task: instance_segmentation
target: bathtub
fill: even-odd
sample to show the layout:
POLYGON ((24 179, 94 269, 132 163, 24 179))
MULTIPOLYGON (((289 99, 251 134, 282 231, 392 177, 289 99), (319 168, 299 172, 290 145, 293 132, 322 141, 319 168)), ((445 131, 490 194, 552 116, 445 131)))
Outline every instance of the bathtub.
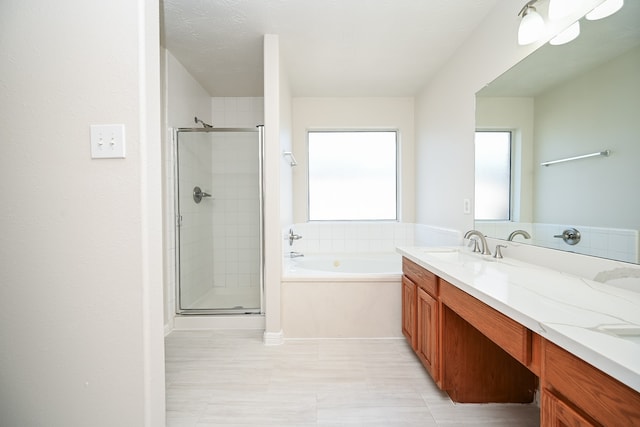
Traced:
POLYGON ((372 280, 398 279, 402 273, 402 265, 401 256, 396 253, 340 253, 336 254, 311 254, 295 258, 285 258, 285 265, 283 273, 283 282, 293 278, 300 279, 323 280, 329 278, 333 279, 372 280))
POLYGON ((355 254, 340 253, 338 254, 307 254, 303 257, 295 258, 285 258, 281 287, 281 306, 283 335, 286 339, 299 338, 401 338, 401 255, 394 253, 355 254))

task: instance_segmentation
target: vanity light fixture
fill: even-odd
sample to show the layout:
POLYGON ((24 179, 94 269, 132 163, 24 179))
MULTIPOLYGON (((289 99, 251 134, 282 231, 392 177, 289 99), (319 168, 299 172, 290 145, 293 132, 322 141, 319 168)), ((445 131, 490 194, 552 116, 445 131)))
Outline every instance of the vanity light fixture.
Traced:
POLYGON ((545 24, 543 19, 534 6, 533 5, 539 0, 531 0, 522 8, 518 14, 518 16, 522 16, 518 31, 518 43, 521 45, 527 45, 535 42, 543 36, 545 29, 545 24))
POLYGON ((556 36, 549 41, 549 44, 554 45, 560 45, 565 44, 570 42, 579 36, 580 32, 580 24, 578 20, 576 22, 556 36))
MULTIPOLYGON (((543 17, 539 14, 534 6, 539 0, 530 0, 523 6, 518 15, 522 17, 518 31, 518 41, 519 45, 527 45, 535 42, 541 39, 545 32, 545 23, 543 17)), ((559 20, 568 17, 575 11, 579 3, 579 0, 549 0, 548 13, 549 20, 559 20)), ((619 11, 624 5, 624 0, 606 0, 584 16, 588 20, 596 20, 605 18, 619 11)), ((576 22, 548 42, 552 45, 559 45, 567 43, 578 37, 580 33, 580 27, 579 22, 576 22)))
POLYGON ((588 20, 597 20, 605 18, 615 13, 621 9, 624 4, 624 0, 606 0, 584 16, 588 20))

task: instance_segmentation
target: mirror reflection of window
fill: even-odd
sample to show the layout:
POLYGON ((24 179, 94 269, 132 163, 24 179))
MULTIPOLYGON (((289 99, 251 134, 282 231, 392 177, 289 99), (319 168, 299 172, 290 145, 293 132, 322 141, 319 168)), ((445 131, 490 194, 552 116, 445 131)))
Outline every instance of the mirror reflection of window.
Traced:
POLYGON ((475 219, 487 221, 510 221, 511 157, 511 131, 495 131, 477 131, 475 135, 475 219))

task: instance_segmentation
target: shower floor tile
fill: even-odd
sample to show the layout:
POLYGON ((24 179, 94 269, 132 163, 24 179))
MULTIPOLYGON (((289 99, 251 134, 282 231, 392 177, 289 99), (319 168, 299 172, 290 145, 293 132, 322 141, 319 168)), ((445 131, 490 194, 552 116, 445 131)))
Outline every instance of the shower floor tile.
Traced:
POLYGON ((539 426, 539 408, 534 405, 499 404, 465 405, 452 403, 446 394, 438 389, 427 374, 409 346, 402 340, 303 340, 287 341, 281 346, 263 346, 262 331, 174 331, 166 337, 166 381, 167 427, 237 426, 304 426, 326 427, 349 426, 419 426, 424 427, 539 426))

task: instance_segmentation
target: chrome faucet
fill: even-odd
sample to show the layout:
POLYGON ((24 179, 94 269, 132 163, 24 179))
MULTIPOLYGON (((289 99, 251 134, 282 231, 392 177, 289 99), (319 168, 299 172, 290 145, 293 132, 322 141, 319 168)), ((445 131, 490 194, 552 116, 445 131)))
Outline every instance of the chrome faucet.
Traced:
POLYGON ((302 238, 302 236, 294 233, 293 229, 290 229, 288 235, 289 245, 292 246, 294 240, 298 240, 302 238))
POLYGON ((530 239, 531 237, 529 233, 527 231, 523 230, 516 230, 509 234, 507 241, 513 241, 513 240, 517 235, 521 235, 522 236, 526 239, 530 239))
POLYGON ((464 239, 468 239, 473 236, 477 236, 480 240, 482 244, 482 252, 480 252, 484 255, 491 255, 491 251, 489 250, 487 242, 484 235, 480 232, 476 230, 470 230, 465 233, 464 238, 464 239))
POLYGON ((290 258, 304 257, 304 254, 298 252, 292 251, 288 253, 290 258))

